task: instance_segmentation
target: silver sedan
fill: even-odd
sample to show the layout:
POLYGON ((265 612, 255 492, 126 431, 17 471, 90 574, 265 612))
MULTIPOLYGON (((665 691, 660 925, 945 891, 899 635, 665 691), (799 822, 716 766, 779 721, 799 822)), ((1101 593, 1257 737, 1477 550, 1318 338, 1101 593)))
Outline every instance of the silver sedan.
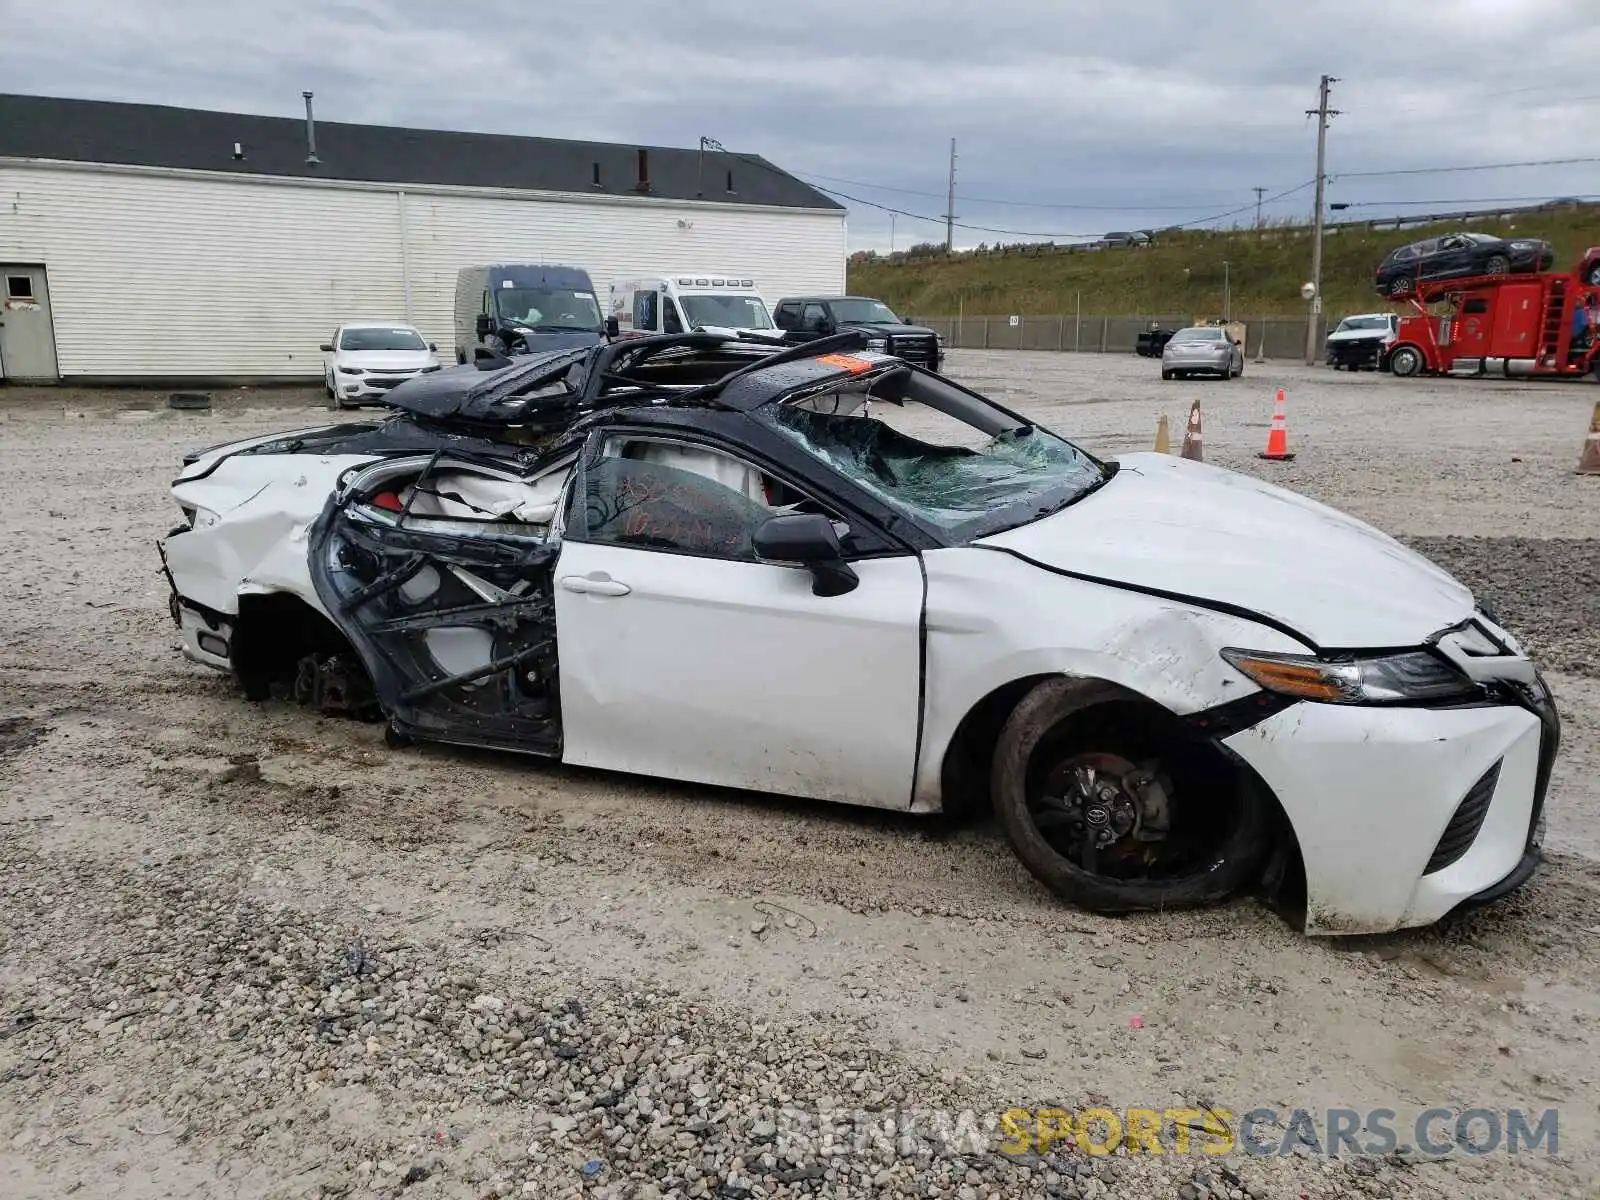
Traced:
POLYGON ((1214 374, 1224 379, 1242 375, 1244 367, 1244 357, 1241 344, 1229 338, 1226 331, 1219 327, 1193 327, 1180 330, 1167 342, 1162 355, 1162 378, 1167 381, 1177 376, 1197 373, 1214 374))

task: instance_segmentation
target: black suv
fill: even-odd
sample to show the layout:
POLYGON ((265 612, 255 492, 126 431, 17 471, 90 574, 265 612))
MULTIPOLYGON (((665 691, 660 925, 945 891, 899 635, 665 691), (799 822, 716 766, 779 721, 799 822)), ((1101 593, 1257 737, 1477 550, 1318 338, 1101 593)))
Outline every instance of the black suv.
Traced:
POLYGON ((1374 283, 1379 295, 1399 297, 1411 295, 1419 282, 1456 277, 1547 271, 1553 263, 1553 250, 1549 243, 1535 239, 1507 239, 1476 232, 1461 232, 1408 244, 1392 251, 1377 268, 1374 283))
POLYGON ((941 370, 944 351, 942 340, 932 329, 905 324, 895 313, 879 300, 852 296, 805 296, 783 298, 777 305, 773 319, 788 341, 800 343, 848 331, 858 331, 868 336, 867 349, 889 354, 934 371, 941 370))

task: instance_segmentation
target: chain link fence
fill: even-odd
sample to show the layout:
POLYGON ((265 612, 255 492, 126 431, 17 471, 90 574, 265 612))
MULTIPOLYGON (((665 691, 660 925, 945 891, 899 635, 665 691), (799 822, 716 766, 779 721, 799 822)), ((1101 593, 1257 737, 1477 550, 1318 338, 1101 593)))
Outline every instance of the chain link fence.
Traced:
MULTIPOLYGON (((1140 333, 1155 325, 1172 331, 1193 324, 1193 317, 1170 314, 1118 316, 1079 314, 1058 315, 906 317, 906 321, 936 330, 951 348, 1133 353, 1140 333)), ((1234 318, 1246 325, 1245 344, 1247 358, 1303 359, 1307 322, 1300 318, 1244 318, 1234 318)), ((1325 321, 1319 317, 1316 344, 1320 355, 1326 332, 1325 321)))

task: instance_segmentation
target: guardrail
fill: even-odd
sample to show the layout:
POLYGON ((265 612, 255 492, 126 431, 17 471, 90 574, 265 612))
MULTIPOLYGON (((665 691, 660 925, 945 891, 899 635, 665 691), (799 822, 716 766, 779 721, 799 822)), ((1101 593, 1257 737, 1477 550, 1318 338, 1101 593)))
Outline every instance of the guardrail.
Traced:
MULTIPOLYGON (((1142 245, 1100 240, 1068 243, 1044 242, 1015 243, 956 252, 955 257, 971 256, 980 257, 1020 255, 1041 255, 1138 251, 1161 243, 1163 236, 1170 233, 1238 236, 1251 233, 1267 241, 1288 237, 1310 237, 1313 227, 1308 223, 1210 229, 1146 230, 1152 241, 1142 245)), ((1597 202, 1577 201, 1573 203, 1558 204, 1547 202, 1535 205, 1350 219, 1324 223, 1325 235, 1336 236, 1345 230, 1364 231, 1394 230, 1448 222, 1468 224, 1491 220, 1505 221, 1530 214, 1598 207, 1597 202)), ((869 261, 905 262, 944 257, 941 248, 936 254, 914 255, 906 251, 877 256, 869 261)))
MULTIPOLYGON (((923 316, 907 317, 908 322, 932 329, 945 339, 946 348, 1025 350, 1063 352, 1134 353, 1139 334, 1151 327, 1152 322, 1165 329, 1178 329, 1194 323, 1193 315, 1120 315, 1058 314, 1054 315, 1003 316, 968 315, 935 317, 923 316)), ((1246 358, 1303 358, 1305 344, 1306 320, 1281 317, 1233 318, 1244 323, 1246 358)), ((1326 323, 1319 318, 1317 341, 1319 351, 1326 333, 1326 323)))

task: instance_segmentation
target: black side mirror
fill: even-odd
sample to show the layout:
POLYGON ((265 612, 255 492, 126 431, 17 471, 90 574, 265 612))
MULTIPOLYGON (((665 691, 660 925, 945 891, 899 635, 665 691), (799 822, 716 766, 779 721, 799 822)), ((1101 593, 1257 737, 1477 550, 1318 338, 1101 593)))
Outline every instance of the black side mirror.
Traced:
POLYGON ((334 351, 331 343, 323 343, 320 347, 321 351, 326 353, 334 351))
POLYGON ((614 316, 607 316, 603 322, 604 335, 608 338, 614 339, 620 336, 620 326, 618 318, 614 316))
POLYGON ((822 597, 838 596, 853 590, 859 583, 859 577, 844 559, 839 537, 831 521, 820 513, 779 515, 769 518, 754 532, 753 547, 758 557, 769 562, 802 566, 810 570, 813 577, 813 594, 822 597))
POLYGON ((824 317, 813 319, 809 326, 811 331, 822 336, 829 336, 835 332, 835 326, 831 319, 824 317))
POLYGON ((427 343, 427 347, 430 352, 437 353, 438 349, 437 345, 432 342, 427 343))
POLYGON ((1234 345, 1242 349, 1243 343, 1241 339, 1234 339, 1234 345))
POLYGON ((487 337, 494 331, 494 324, 492 318, 487 314, 481 314, 476 318, 475 329, 476 334, 480 337, 487 337))

